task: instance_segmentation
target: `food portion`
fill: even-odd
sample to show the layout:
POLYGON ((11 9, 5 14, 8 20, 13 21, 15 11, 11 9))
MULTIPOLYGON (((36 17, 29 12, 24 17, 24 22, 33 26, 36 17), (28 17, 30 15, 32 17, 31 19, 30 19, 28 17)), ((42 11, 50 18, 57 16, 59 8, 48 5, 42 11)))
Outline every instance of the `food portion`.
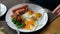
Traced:
POLYGON ((27 21, 25 28, 25 29, 30 30, 34 30, 36 27, 37 26, 37 22, 35 21, 27 21))
POLYGON ((41 14, 39 13, 34 13, 34 15, 36 18, 40 18, 41 16, 41 14))
POLYGON ((30 9, 29 9, 28 5, 24 5, 26 6, 23 6, 13 10, 11 16, 11 20, 18 28, 23 29, 30 30, 34 30, 37 26, 37 19, 41 17, 41 14, 33 11, 30 9))
POLYGON ((12 11, 14 13, 18 15, 22 15, 23 14, 27 11, 28 11, 28 5, 27 5, 20 7, 12 11))
POLYGON ((5 29, 6 28, 2 27, 0 29, 0 34, 5 34, 5 29))
POLYGON ((34 12, 32 10, 28 10, 27 13, 28 15, 32 15, 34 12))
POLYGON ((28 20, 33 21, 37 20, 37 18, 33 17, 32 17, 28 20))

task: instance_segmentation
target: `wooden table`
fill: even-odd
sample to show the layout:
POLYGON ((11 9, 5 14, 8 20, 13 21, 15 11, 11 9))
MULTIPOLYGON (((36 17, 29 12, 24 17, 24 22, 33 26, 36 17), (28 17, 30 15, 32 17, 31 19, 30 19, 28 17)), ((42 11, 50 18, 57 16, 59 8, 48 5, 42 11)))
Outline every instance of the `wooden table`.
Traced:
POLYGON ((43 29, 40 33, 41 34, 60 34, 60 16, 58 17, 46 27, 44 28, 43 29))

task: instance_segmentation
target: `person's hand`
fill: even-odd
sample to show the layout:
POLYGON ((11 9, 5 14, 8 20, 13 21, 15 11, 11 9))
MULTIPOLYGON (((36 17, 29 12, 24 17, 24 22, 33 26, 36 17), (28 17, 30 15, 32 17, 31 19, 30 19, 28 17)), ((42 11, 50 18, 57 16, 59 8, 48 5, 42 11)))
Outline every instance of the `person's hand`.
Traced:
POLYGON ((60 4, 59 4, 56 9, 54 9, 52 13, 55 14, 60 15, 60 4))

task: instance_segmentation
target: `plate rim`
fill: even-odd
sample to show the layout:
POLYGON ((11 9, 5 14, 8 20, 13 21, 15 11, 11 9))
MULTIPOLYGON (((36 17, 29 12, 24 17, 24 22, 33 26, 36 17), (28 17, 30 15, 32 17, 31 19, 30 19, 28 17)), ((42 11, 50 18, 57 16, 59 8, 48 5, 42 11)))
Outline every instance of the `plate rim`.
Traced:
POLYGON ((6 10, 5 10, 3 14, 0 15, 1 18, 7 11, 7 8, 5 4, 1 3, 0 4, 4 6, 6 10))

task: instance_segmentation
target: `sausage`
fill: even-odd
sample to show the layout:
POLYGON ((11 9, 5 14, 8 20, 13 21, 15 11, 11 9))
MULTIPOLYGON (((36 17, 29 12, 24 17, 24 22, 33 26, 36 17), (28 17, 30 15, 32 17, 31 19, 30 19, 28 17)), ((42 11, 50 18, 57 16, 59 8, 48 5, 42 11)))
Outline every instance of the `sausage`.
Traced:
POLYGON ((22 14, 25 13, 28 9, 28 5, 24 5, 26 6, 23 6, 13 10, 12 12, 15 13, 16 11, 20 13, 18 14, 22 14))

